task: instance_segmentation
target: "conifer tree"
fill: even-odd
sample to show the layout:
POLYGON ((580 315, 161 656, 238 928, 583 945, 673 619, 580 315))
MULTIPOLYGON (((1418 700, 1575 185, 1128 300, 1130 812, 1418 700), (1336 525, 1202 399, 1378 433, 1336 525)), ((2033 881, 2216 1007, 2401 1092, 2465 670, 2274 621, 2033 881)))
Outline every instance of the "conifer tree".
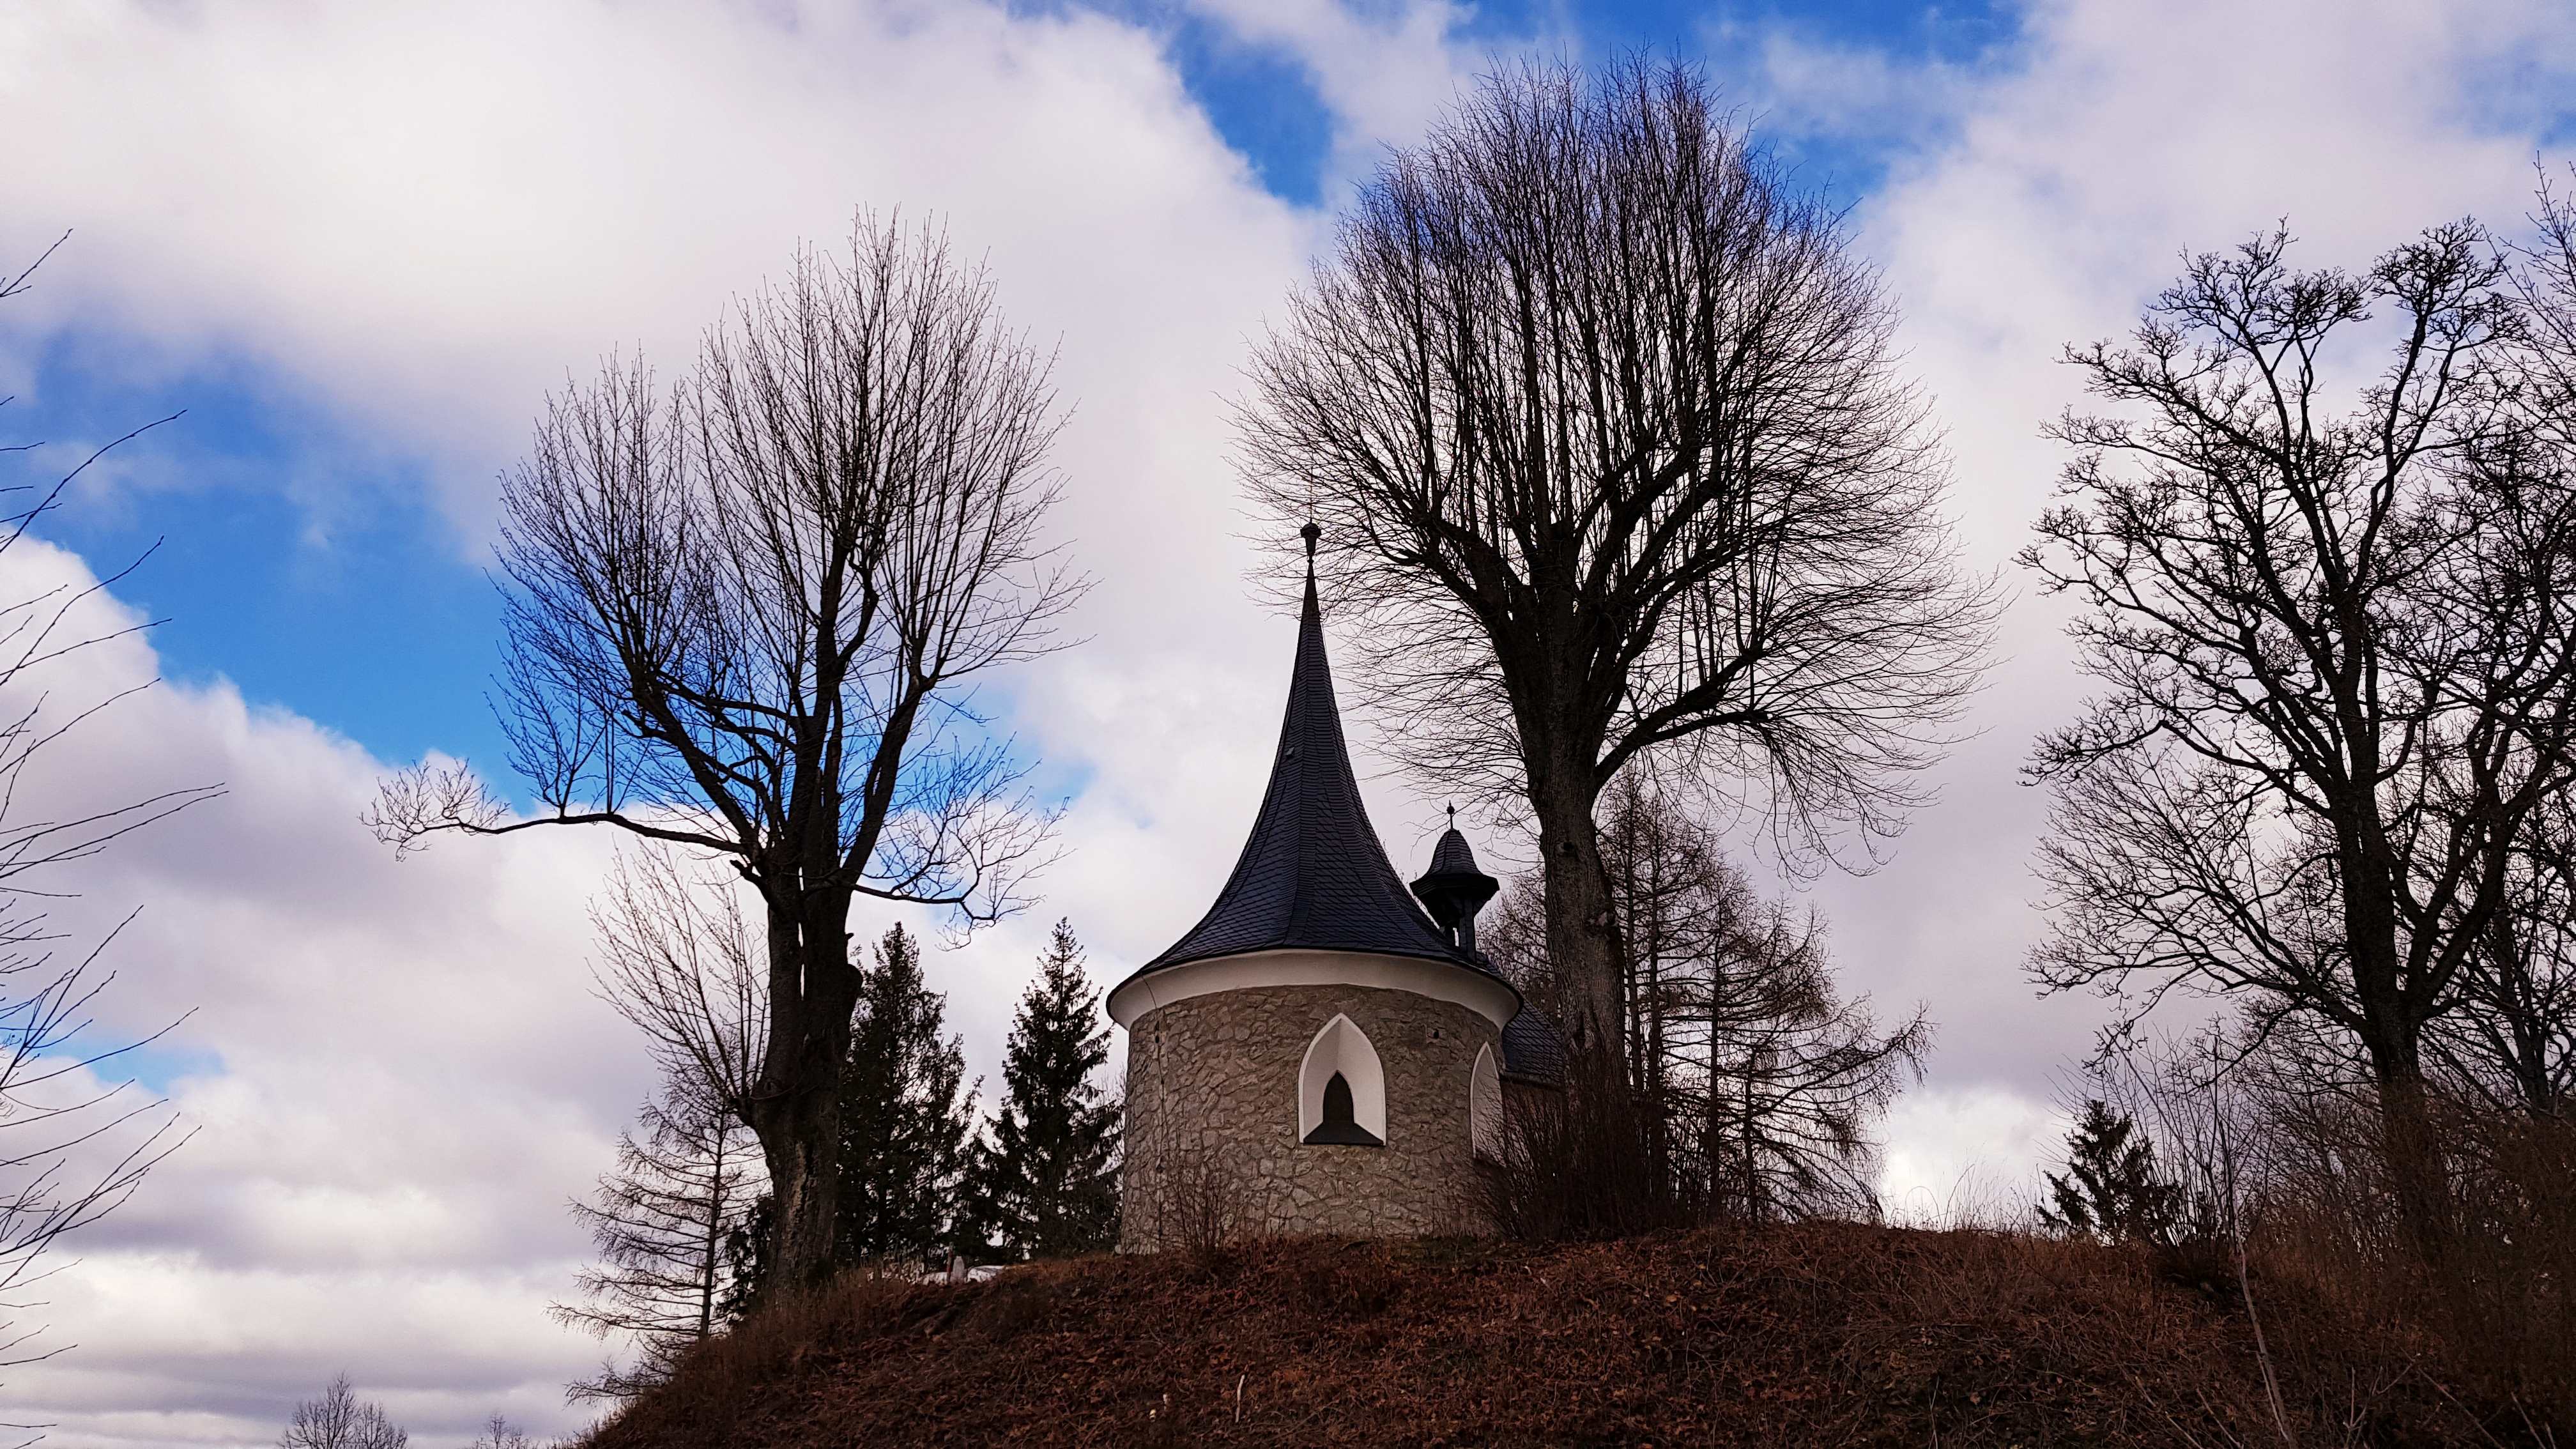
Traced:
POLYGON ((1082 951, 1067 921, 1060 920, 1016 1015, 1004 1069, 1007 1097, 978 1146, 975 1199, 980 1233, 1014 1257, 1066 1256, 1105 1249, 1115 1241, 1119 1209, 1114 1166, 1120 1139, 1122 1109, 1090 1080, 1107 1059, 1110 1032, 1099 1020, 1098 995, 1085 976, 1082 951))
POLYGON ((2180 1189, 2159 1180, 2151 1143, 2137 1133, 2135 1120, 2098 1099, 2088 1100, 2082 1119, 2068 1136, 2069 1158, 2067 1175, 2044 1174, 2052 1188, 2055 1209, 2043 1204, 2038 1211, 2043 1222, 2062 1231, 2092 1235, 2113 1241, 2165 1241, 2180 1217, 2180 1189))
POLYGON ((569 1386, 571 1397, 625 1400, 663 1380, 682 1351, 727 1324, 743 1304, 746 1285, 737 1282, 728 1242, 744 1230, 761 1183, 760 1156, 746 1125, 688 1079, 667 1081, 663 1100, 647 1104, 639 1115, 639 1130, 620 1134, 616 1169, 601 1177, 593 1202, 572 1204, 575 1217, 591 1231, 602 1261, 575 1275, 585 1302, 550 1306, 555 1320, 602 1336, 624 1335, 640 1349, 635 1364, 569 1386))
POLYGON ((879 942, 873 967, 865 971, 842 1079, 838 1255, 842 1262, 943 1257, 960 1243, 960 1209, 972 1135, 974 1091, 963 1084, 962 1038, 942 1036, 945 997, 923 986, 919 944, 898 924, 879 942))

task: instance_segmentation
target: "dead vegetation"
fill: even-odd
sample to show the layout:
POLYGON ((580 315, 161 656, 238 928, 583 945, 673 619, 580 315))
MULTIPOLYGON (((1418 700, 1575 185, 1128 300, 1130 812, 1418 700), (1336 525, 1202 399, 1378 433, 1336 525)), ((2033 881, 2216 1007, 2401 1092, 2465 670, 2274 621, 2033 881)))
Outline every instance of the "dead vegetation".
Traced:
POLYGON ((1601 1244, 1259 1240, 1208 1252, 1040 1263, 964 1287, 852 1279, 774 1310, 694 1352, 675 1377, 590 1436, 591 1449, 869 1444, 1188 1445, 2152 1445, 2555 1444, 2544 1410, 2487 1385, 2444 1344, 2284 1261, 2249 1270, 2264 1346, 2259 1352, 2233 1263, 2012 1234, 1823 1224, 1697 1230, 1601 1244))

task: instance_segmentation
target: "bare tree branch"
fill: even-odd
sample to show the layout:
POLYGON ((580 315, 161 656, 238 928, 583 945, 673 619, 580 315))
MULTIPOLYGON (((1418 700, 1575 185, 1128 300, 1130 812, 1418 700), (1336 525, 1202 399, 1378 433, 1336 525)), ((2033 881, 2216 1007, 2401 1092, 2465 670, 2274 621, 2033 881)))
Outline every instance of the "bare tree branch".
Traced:
POLYGON ((801 252, 788 279, 748 299, 706 336, 693 376, 665 395, 643 364, 610 360, 597 383, 551 399, 529 457, 503 480, 508 659, 500 709, 517 768, 543 808, 519 820, 462 768, 427 763, 388 782, 368 823, 404 850, 437 833, 498 834, 546 825, 601 824, 726 859, 763 899, 769 1023, 748 1110, 777 1197, 778 1271, 794 1282, 831 1261, 837 1080, 859 977, 848 955, 853 897, 942 905, 967 929, 1019 908, 1027 878, 1051 858, 1052 815, 1027 796, 1012 741, 994 738, 968 692, 983 673, 1063 647, 1054 627, 1087 586, 1039 536, 1059 486, 1044 457, 1060 425, 1044 357, 1003 329, 986 273, 956 264, 939 234, 861 217, 844 257, 801 252))
POLYGON ((2576 486, 2564 363, 2548 344, 2551 306, 2569 306, 2545 269, 2519 268, 2465 221, 2390 251, 2365 276, 2291 270, 2278 230, 2224 255, 2194 256, 2123 349, 2102 343, 2068 352, 2095 393, 2137 417, 2065 416, 2050 431, 2078 452, 2024 562, 2083 605, 2072 630, 2103 689, 2079 722, 2040 741, 2031 775, 2056 792, 2040 867, 2060 919, 2031 968, 2052 989, 2148 982, 2147 1005, 2181 982, 2245 997, 2264 1030, 2292 1019, 2345 1036, 2368 1061, 2418 1246, 2435 1254, 2445 1213, 2425 1108, 2427 1030, 2473 1004, 2542 825, 2576 775, 2576 486), (2390 361, 2349 412, 2333 412, 2321 377, 2374 306, 2390 312, 2390 361))
POLYGON ((1984 645, 1991 599, 1956 573, 1939 509, 1944 467, 1916 391, 1896 375, 1892 307, 1826 207, 1788 192, 1695 73, 1635 59, 1590 76, 1539 63, 1493 75, 1364 188, 1336 248, 1254 354, 1240 436, 1254 496, 1281 538, 1308 520, 1322 526, 1331 601, 1364 622, 1361 663, 1404 762, 1447 793, 1525 805, 1537 826, 1554 956, 1574 983, 1567 1022, 1578 1042, 1616 1028, 1612 907, 1593 829, 1593 802, 1622 767, 1651 756, 1761 807, 1784 858, 1807 865, 1894 834, 1919 796, 1910 779, 1939 754, 1984 645))

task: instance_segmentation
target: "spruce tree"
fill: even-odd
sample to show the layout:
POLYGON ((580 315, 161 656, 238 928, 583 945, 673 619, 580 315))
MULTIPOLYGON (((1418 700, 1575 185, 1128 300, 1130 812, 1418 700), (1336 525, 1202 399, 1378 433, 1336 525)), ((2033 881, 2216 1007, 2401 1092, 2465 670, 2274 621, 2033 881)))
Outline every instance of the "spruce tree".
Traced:
POLYGON ((2044 1204, 2038 1209, 2042 1222, 2066 1232, 2087 1234, 2111 1241, 2166 1241, 2179 1217, 2181 1190, 2158 1179, 2151 1144, 2136 1132, 2135 1119, 2096 1099, 2087 1101, 2083 1118, 2068 1136, 2069 1158, 2067 1175, 2044 1174, 2053 1189, 2054 1209, 2044 1204))
POLYGON ((944 997, 924 987, 918 943, 898 924, 879 942, 873 967, 865 970, 842 1080, 837 1256, 845 1263, 901 1258, 918 1261, 942 1257, 959 1245, 960 1204, 969 1158, 974 1092, 963 1084, 962 1038, 943 1038, 944 997))
POLYGON ((1083 970, 1083 953, 1067 921, 1059 921, 1015 1018, 1004 1071, 1007 1094, 978 1150, 976 1205, 980 1229, 1012 1257, 1067 1256, 1106 1249, 1116 1241, 1119 1209, 1115 1175, 1122 1111, 1090 1078, 1107 1060, 1110 1030, 1098 1020, 1098 999, 1083 970))

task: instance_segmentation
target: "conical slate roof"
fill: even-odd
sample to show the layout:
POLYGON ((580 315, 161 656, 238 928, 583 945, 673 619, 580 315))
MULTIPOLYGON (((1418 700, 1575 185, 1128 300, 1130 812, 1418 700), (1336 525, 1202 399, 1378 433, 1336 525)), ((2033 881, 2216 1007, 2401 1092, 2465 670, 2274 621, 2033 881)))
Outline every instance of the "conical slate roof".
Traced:
POLYGON ((1196 960, 1276 949, 1299 948, 1410 956, 1449 962, 1490 977, 1491 969, 1451 944, 1413 902, 1367 819, 1347 752, 1327 664, 1315 584, 1310 570, 1304 596, 1299 640, 1278 751, 1257 819, 1232 874, 1203 920, 1135 975, 1196 960))

